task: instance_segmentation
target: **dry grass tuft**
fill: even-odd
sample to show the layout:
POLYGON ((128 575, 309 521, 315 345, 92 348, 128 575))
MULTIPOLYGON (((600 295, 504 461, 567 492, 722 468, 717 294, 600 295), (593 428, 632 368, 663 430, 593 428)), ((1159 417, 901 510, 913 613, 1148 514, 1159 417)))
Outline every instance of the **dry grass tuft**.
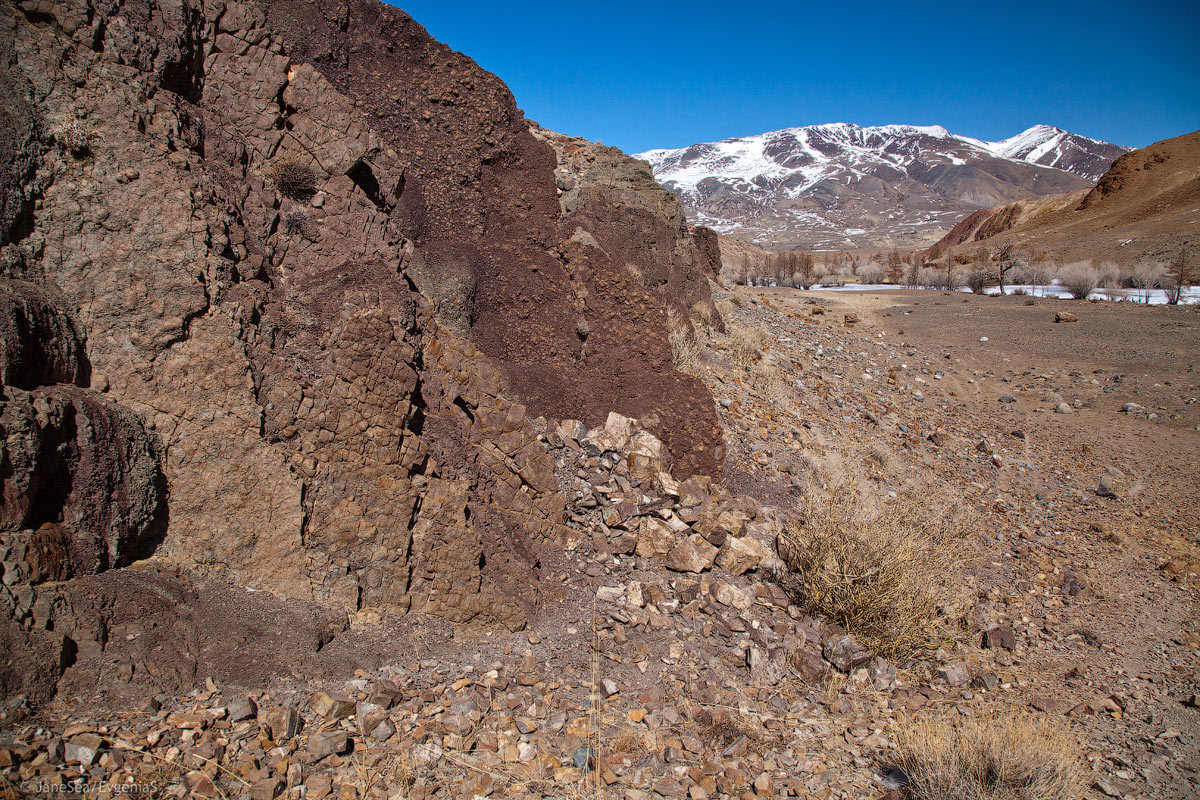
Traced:
POLYGON ((795 405, 795 387, 787 381, 778 367, 767 365, 760 365, 751 371, 751 387, 767 404, 778 405, 788 408, 795 405))
POLYGON ((879 444, 874 444, 867 450, 867 458, 869 462, 872 462, 885 472, 891 471, 892 465, 892 454, 887 448, 879 444))
POLYGON ((700 739, 723 748, 728 746, 743 736, 750 740, 755 738, 755 732, 742 724, 738 716, 723 709, 712 711, 708 709, 700 709, 693 716, 700 739))
POLYGON ((690 374, 696 374, 699 363, 700 346, 694 333, 687 322, 681 320, 674 310, 668 309, 667 316, 668 340, 671 348, 673 365, 676 370, 690 374))
POLYGON ((1068 733, 1028 715, 977 716, 955 724, 945 720, 928 719, 911 724, 900 732, 895 757, 896 765, 902 768, 908 777, 904 795, 913 800, 1073 800, 1082 796, 1087 784, 1084 764, 1077 744, 1068 733))
POLYGON ((758 360, 770 340, 768 335, 763 331, 753 328, 736 328, 730 335, 730 354, 733 364, 740 369, 745 369, 758 360))
POLYGON ((354 758, 355 779, 351 785, 354 792, 354 800, 368 800, 381 792, 394 800, 402 800, 407 797, 416 780, 416 771, 410 753, 405 751, 372 755, 366 751, 365 743, 361 748, 365 751, 354 758))
POLYGON ((783 578, 785 587, 799 605, 842 624, 876 651, 887 656, 935 646, 947 636, 938 612, 947 599, 947 584, 952 584, 960 571, 964 526, 947 511, 908 493, 876 510, 867 509, 860 494, 845 481, 834 483, 824 495, 810 491, 800 509, 801 519, 788 524, 779 539, 779 552, 791 573, 783 578))
POLYGON ((698 302, 691 307, 690 316, 691 320, 707 329, 712 329, 715 319, 715 307, 701 302, 698 302))
POLYGON ((293 200, 301 201, 309 199, 316 191, 316 174, 312 167, 296 161, 288 160, 281 162, 275 166, 272 173, 276 186, 281 194, 293 200))
POLYGON ((653 744, 650 740, 649 732, 643 726, 624 726, 609 741, 608 751, 617 754, 626 754, 643 753, 648 749, 652 749, 653 744))

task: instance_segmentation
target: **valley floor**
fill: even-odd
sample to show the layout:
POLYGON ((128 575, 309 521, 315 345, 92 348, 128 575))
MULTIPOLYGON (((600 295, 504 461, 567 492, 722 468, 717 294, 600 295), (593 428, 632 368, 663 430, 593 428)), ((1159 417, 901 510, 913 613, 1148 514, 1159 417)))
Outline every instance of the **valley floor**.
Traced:
POLYGON ((730 316, 729 336, 716 335, 700 366, 721 403, 731 451, 728 466, 750 488, 776 492, 782 482, 829 481, 841 472, 880 495, 910 487, 951 498, 972 514, 981 559, 965 577, 976 596, 979 627, 1003 624, 1017 632, 1017 648, 998 659, 968 643, 958 648, 974 674, 995 672, 1001 689, 988 698, 968 689, 950 700, 963 715, 985 706, 1026 706, 1063 719, 1086 744, 1102 793, 1111 796, 1185 798, 1200 792, 1200 713, 1195 706, 1200 684, 1200 630, 1196 590, 1200 559, 1200 314, 1195 309, 904 290, 855 293, 741 288, 720 305, 730 316), (762 349, 741 371, 727 363, 747 331, 768 330, 769 337, 750 336, 762 349), (1073 311, 1079 321, 1055 324, 1056 311, 1073 311), (1115 497, 1099 497, 1102 479, 1115 497))

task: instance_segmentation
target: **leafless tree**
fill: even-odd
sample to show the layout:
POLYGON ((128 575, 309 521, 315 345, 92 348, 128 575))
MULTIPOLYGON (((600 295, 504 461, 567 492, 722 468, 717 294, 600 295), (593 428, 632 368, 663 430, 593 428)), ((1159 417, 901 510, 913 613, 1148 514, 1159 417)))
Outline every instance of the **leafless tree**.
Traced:
POLYGON ((1189 276, 1187 268, 1187 242, 1181 245, 1179 253, 1170 263, 1168 293, 1168 302, 1173 305, 1178 305, 1182 300, 1183 294, 1187 287, 1189 276))
POLYGON ((1022 261, 1012 245, 1004 245, 999 252, 999 263, 998 274, 999 278, 1000 294, 1004 295, 1007 294, 1005 283, 1006 277, 1021 265, 1022 261))

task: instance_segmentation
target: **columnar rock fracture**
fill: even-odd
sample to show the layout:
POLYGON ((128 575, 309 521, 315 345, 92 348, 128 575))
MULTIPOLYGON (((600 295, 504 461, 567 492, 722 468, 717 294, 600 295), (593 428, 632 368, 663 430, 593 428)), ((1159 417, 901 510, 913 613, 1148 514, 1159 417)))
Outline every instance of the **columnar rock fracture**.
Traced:
POLYGON ((6 455, 29 462, 4 477, 5 583, 13 585, 9 639, 53 644, 86 659, 126 646, 105 636, 103 618, 138 613, 116 596, 137 586, 175 598, 203 597, 205 581, 226 581, 337 611, 411 611, 520 629, 536 605, 541 548, 559 538, 564 502, 531 418, 578 416, 595 425, 612 409, 637 416, 666 442, 678 474, 719 473, 723 452, 711 399, 700 381, 672 370, 665 316, 711 304, 706 281, 719 261, 708 232, 688 230, 677 203, 617 152, 531 133, 506 86, 466 58, 435 42, 404 13, 369 0, 205 3, 187 0, 99 7, 82 0, 6 4, 0 26, 0 72, 5 94, 0 183, 0 323, 6 455), (282 191, 275 177, 283 164, 312 174, 312 191, 282 191), (578 184, 564 192, 555 165, 598 156, 604 169, 577 169, 578 184), (153 555, 146 568, 115 579, 92 574, 153 555), (183 569, 164 585, 154 570, 183 569))

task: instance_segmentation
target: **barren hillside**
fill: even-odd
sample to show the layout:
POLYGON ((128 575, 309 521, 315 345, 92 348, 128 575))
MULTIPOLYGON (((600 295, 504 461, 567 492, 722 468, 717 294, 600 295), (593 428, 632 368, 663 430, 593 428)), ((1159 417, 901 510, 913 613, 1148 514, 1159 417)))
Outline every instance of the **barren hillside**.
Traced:
POLYGON ((1059 261, 1094 259, 1129 263, 1143 258, 1167 260, 1177 255, 1182 244, 1198 242, 1200 223, 1200 131, 1153 144, 1119 157, 1092 189, 994 207, 971 214, 938 243, 943 247, 970 247, 981 241, 993 249, 1009 243, 1034 253, 1043 251, 1059 261))

